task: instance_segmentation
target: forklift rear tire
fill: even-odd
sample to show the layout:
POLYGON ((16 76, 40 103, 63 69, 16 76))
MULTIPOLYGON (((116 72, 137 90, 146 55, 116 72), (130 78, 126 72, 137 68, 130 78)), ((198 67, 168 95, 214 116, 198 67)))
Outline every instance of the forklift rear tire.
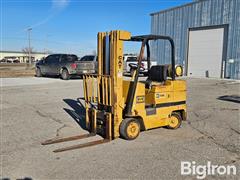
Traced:
POLYGON ((122 137, 127 140, 133 140, 137 138, 140 132, 140 124, 138 120, 133 118, 129 118, 125 119, 121 122, 120 127, 120 133, 121 137, 122 137))
POLYGON ((170 121, 168 126, 167 127, 167 128, 172 129, 176 129, 180 127, 182 122, 182 118, 180 114, 176 112, 173 112, 170 118, 170 121))

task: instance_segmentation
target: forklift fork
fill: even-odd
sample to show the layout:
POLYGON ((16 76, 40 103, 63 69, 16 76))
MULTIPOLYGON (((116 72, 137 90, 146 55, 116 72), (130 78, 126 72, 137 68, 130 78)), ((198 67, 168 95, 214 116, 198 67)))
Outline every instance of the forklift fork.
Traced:
POLYGON ((88 147, 101 144, 106 143, 111 141, 108 139, 100 139, 102 140, 98 140, 89 142, 83 144, 79 144, 63 148, 60 148, 53 151, 53 152, 58 153, 56 152, 61 152, 71 150, 78 149, 86 147, 88 147))
POLYGON ((45 141, 40 144, 45 145, 47 145, 59 143, 64 142, 76 140, 82 139, 94 136, 96 135, 94 133, 90 133, 88 134, 78 135, 69 137, 59 138, 50 139, 45 141))
MULTIPOLYGON (((88 147, 92 146, 106 143, 111 141, 112 140, 111 129, 112 131, 111 124, 112 126, 111 115, 109 114, 105 117, 107 117, 106 121, 105 134, 105 138, 100 140, 93 141, 81 144, 74 145, 57 149, 52 152, 56 152, 54 153, 60 152, 77 149, 88 147)), ((71 141, 78 140, 95 136, 97 133, 97 110, 94 109, 93 112, 93 118, 91 118, 91 124, 90 133, 86 134, 79 135, 61 138, 55 138, 47 140, 41 143, 43 145, 48 145, 58 143, 71 141)))

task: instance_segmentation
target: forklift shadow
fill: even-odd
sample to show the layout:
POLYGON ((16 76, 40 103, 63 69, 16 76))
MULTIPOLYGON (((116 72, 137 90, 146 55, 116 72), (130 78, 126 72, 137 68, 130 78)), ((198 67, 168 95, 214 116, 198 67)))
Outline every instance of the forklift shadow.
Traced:
POLYGON ((80 100, 81 98, 76 99, 78 100, 68 99, 63 99, 64 102, 69 105, 72 109, 63 108, 78 124, 82 129, 86 130, 85 115, 85 108, 80 100))
POLYGON ((216 99, 220 100, 227 101, 238 103, 240 103, 240 96, 236 95, 223 95, 225 96, 221 96, 216 99))

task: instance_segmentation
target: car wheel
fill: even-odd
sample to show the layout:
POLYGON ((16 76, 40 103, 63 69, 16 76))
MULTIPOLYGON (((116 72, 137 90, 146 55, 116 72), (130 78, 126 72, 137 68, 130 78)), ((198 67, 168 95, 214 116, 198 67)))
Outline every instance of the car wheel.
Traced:
POLYGON ((67 69, 63 69, 61 73, 61 78, 64 80, 68 80, 70 77, 69 73, 67 69))
POLYGON ((40 68, 37 68, 36 71, 36 77, 42 77, 42 74, 40 68))

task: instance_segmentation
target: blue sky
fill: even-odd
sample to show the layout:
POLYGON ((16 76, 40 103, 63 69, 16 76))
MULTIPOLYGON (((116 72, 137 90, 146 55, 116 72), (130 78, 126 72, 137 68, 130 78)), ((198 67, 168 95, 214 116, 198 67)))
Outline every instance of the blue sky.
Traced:
MULTIPOLYGON (((96 48, 96 40, 97 32, 115 30, 113 29, 118 29, 130 31, 134 35, 149 34, 151 21, 150 13, 155 12, 172 7, 190 2, 192 0, 106 0, 25 0, 1 0, 1 50, 20 50, 28 45, 26 28, 32 27, 31 38, 32 39, 31 44, 35 51, 43 51, 48 50, 55 52, 74 53, 80 56, 92 53, 96 48)), ((138 51, 136 47, 127 45, 126 52, 134 52, 138 51)))

